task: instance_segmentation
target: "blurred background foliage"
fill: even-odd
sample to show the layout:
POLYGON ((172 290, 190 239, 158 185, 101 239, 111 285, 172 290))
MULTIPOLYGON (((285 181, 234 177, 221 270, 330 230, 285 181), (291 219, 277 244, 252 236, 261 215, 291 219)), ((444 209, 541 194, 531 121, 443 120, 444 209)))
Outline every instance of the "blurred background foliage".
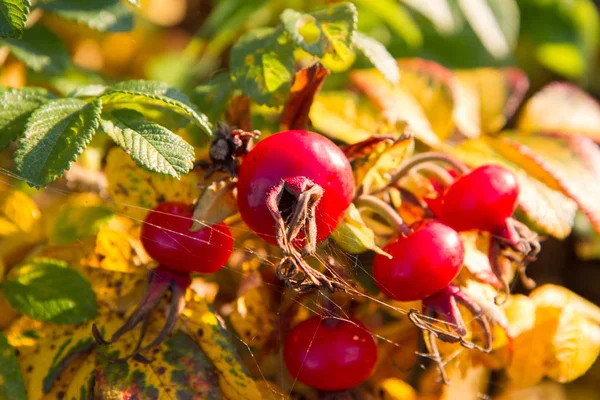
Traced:
MULTIPOLYGON (((421 57, 439 62, 450 69, 516 65, 528 73, 534 91, 553 79, 564 79, 575 82, 596 96, 600 93, 600 79, 597 74, 600 25, 597 6, 590 0, 356 0, 359 13, 358 30, 382 42, 394 57, 421 57)), ((98 83, 126 77, 160 80, 184 90, 211 77, 215 72, 227 67, 229 48, 243 33, 253 28, 277 25, 282 11, 287 8, 305 12, 335 1, 328 0, 140 0, 140 8, 128 4, 127 14, 120 12, 111 23, 64 24, 72 16, 56 13, 37 13, 35 2, 29 25, 41 16, 41 23, 64 40, 72 57, 72 64, 65 57, 51 64, 51 68, 34 68, 27 72, 24 65, 6 51, 0 79, 2 83, 16 86, 41 84, 45 80, 60 92, 68 92, 81 83, 98 83)), ((344 74, 332 75, 327 83, 329 88, 346 82, 344 74)), ((356 56, 355 67, 369 64, 363 57, 356 56)), ((41 0, 38 8, 54 11, 41 0)))

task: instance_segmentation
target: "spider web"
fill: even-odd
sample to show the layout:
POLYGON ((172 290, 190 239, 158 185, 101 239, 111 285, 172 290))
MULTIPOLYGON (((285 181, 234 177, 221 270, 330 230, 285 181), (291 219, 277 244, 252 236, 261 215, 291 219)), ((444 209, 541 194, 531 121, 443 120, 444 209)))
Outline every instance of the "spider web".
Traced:
MULTIPOLYGON (((358 272, 376 280, 358 256, 347 253, 335 245, 330 238, 319 244, 316 254, 311 258, 325 269, 329 276, 337 279, 344 287, 351 301, 367 301, 376 304, 397 321, 407 318, 408 310, 399 305, 386 302, 382 296, 375 297, 367 293, 352 281, 352 277, 343 272, 349 272, 351 276, 358 272), (332 267, 329 261, 332 258, 347 266, 351 271, 345 271, 332 267)), ((292 302, 305 309, 311 314, 338 319, 355 324, 346 310, 346 304, 338 304, 329 293, 315 291, 301 300, 295 297, 292 302)), ((250 370, 257 369, 258 375, 254 379, 262 379, 266 382, 273 381, 283 388, 290 386, 286 395, 296 399, 294 390, 297 386, 297 380, 293 379, 291 385, 285 385, 286 374, 283 353, 279 350, 279 377, 274 377, 262 371, 258 355, 259 350, 253 350, 252 343, 247 342, 232 329, 227 329, 234 340, 238 342, 248 355, 254 365, 246 365, 250 370)), ((262 268, 276 268, 281 258, 281 254, 266 254, 249 247, 241 247, 235 242, 234 251, 241 251, 249 257, 253 257, 260 261, 262 268)), ((376 339, 377 344, 386 343, 396 348, 407 348, 412 351, 417 350, 413 346, 398 342, 387 336, 369 331, 376 339)), ((275 311, 277 342, 283 344, 285 340, 281 323, 282 315, 286 312, 283 301, 275 311)), ((55 183, 42 190, 58 197, 67 197, 80 191, 60 187, 55 183)), ((150 209, 133 204, 116 202, 108 197, 101 200, 109 206, 127 206, 126 209, 151 211, 150 209)), ((451 324, 443 320, 421 315, 426 324, 437 327, 444 326, 450 331, 451 324)), ((430 369, 435 367, 427 362, 426 357, 419 355, 411 369, 430 369)), ((241 279, 252 277, 252 272, 246 273, 240 269, 226 265, 223 269, 234 275, 238 275, 241 279)), ((27 183, 26 179, 0 166, 0 175, 19 181, 27 183)), ((459 360, 460 354, 468 350, 457 346, 457 350, 442 361, 446 364, 459 360)), ((234 237, 240 233, 247 233, 249 229, 241 223, 229 225, 234 237)), ((289 289, 264 280, 262 283, 281 295, 289 289)), ((128 218, 139 223, 144 222, 125 212, 115 210, 115 214, 128 218)), ((506 386, 491 379, 487 388, 501 388, 506 386)), ((18 188, 15 184, 5 179, 0 179, 0 184, 7 187, 18 188)), ((282 398, 277 390, 269 386, 272 393, 272 399, 282 398)), ((476 397, 485 400, 491 398, 487 393, 479 392, 476 397)), ((464 318, 468 327, 476 318, 464 318)), ((209 226, 198 221, 208 229, 213 229, 209 226)), ((202 240, 191 236, 187 237, 196 240, 202 240)), ((422 348, 422 339, 418 340, 422 348)), ((182 234, 173 232, 176 236, 182 234)), ((183 315, 180 318, 190 318, 183 315)), ((59 183, 65 182, 62 178, 59 183)), ((217 309, 219 315, 221 310, 217 309)))

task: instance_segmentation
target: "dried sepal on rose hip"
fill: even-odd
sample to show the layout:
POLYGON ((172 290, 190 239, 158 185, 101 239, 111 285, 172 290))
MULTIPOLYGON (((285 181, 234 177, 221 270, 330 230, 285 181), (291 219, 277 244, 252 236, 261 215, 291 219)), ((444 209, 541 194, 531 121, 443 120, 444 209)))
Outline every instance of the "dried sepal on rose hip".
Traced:
POLYGON ((237 202, 241 217, 248 227, 264 240, 279 245, 285 255, 277 268, 277 274, 292 290, 305 291, 323 287, 332 291, 340 286, 339 282, 331 279, 307 265, 303 257, 315 253, 316 244, 330 235, 344 215, 352 200, 354 193, 354 180, 351 167, 343 152, 330 140, 318 134, 301 130, 292 130, 274 134, 259 142, 244 158, 239 170, 237 188, 237 202))
POLYGON ((335 317, 328 317, 314 316, 295 326, 286 338, 283 350, 285 364, 292 377, 305 384, 314 388, 327 391, 348 389, 363 383, 371 375, 377 359, 377 345, 372 335, 360 322, 353 320, 346 320, 335 317))
POLYGON ((163 202, 149 212, 142 224, 141 241, 145 249, 152 258, 159 263, 159 267, 150 272, 147 289, 139 304, 123 325, 113 334, 110 340, 106 340, 94 324, 92 328, 95 340, 100 344, 108 345, 116 341, 123 335, 142 323, 142 331, 138 342, 131 354, 121 360, 132 358, 141 362, 149 362, 140 352, 158 345, 168 337, 175 327, 178 317, 185 307, 185 293, 191 282, 191 273, 213 273, 221 269, 226 263, 233 249, 233 238, 226 223, 219 223, 193 232, 189 230, 193 226, 192 207, 184 203, 174 202, 163 202), (149 316, 153 310, 167 294, 169 291, 171 295, 171 304, 168 310, 166 322, 157 336, 149 344, 142 346, 149 316))

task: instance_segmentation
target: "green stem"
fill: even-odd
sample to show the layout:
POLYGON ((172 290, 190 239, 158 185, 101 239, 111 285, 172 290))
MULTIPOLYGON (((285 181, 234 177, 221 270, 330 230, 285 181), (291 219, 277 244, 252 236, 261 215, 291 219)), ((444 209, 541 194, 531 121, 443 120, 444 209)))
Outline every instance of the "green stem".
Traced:
POLYGON ((387 185, 371 194, 377 194, 396 184, 401 179, 405 176, 417 165, 427 162, 442 162, 447 164, 458 171, 462 175, 463 175, 469 172, 469 168, 463 163, 457 159, 447 154, 438 152, 427 152, 415 156, 405 162, 400 168, 392 177, 387 185))

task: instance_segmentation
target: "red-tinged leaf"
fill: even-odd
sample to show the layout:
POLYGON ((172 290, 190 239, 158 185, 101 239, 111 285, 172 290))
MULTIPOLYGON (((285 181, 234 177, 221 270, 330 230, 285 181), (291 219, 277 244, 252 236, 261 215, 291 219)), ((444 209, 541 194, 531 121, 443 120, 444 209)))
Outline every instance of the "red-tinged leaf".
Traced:
POLYGON ((596 100, 576 86, 566 83, 551 83, 538 92, 526 103, 518 123, 518 129, 527 132, 542 132, 559 133, 573 135, 584 135, 600 143, 600 106, 596 100))
POLYGON ((402 74, 399 85, 404 88, 416 98, 423 108, 431 124, 434 131, 441 139, 445 139, 453 134, 456 128, 467 137, 478 137, 480 132, 479 99, 476 92, 463 85, 451 71, 434 62, 420 59, 400 59, 398 63, 402 74))
POLYGON ((522 135, 513 133, 504 135, 497 143, 496 149, 507 158, 516 162, 532 175, 545 183, 553 189, 560 190, 575 201, 586 215, 596 230, 600 232, 600 180, 597 172, 600 167, 600 151, 592 140, 582 137, 563 137, 538 134, 522 135))
POLYGON ((225 113, 226 120, 229 126, 247 131, 251 131, 250 99, 248 96, 241 95, 239 96, 234 96, 230 101, 225 113))
POLYGON ((325 79, 330 72, 319 63, 301 70, 296 73, 294 82, 291 88, 290 95, 284 107, 280 122, 280 126, 281 130, 299 129, 306 129, 308 124, 309 114, 315 95, 320 89, 325 79))
POLYGON ((456 146, 448 146, 444 149, 449 153, 454 155, 472 167, 493 163, 501 165, 513 171, 517 177, 520 186, 519 207, 527 219, 534 224, 537 229, 558 238, 564 238, 570 234, 577 208, 576 203, 571 200, 559 191, 551 188, 531 175, 521 164, 507 158, 502 154, 498 152, 497 148, 502 140, 487 137, 474 140, 465 141, 456 146))
POLYGON ((356 185, 361 193, 369 193, 381 188, 389 182, 389 176, 391 172, 396 169, 406 157, 412 153, 414 146, 413 136, 408 131, 404 135, 397 137, 384 136, 371 138, 358 144, 346 148, 346 153, 351 161, 353 168, 356 185))
POLYGON ((373 69, 369 70, 355 70, 350 73, 350 78, 352 82, 356 87, 367 95, 382 111, 383 118, 392 123, 405 121, 409 124, 410 128, 415 134, 415 138, 433 147, 437 147, 440 143, 440 139, 434 132, 426 114, 419 102, 407 91, 398 85, 392 85, 378 70, 373 69))
POLYGON ((529 82, 525 73, 518 69, 509 67, 500 69, 490 68, 483 68, 471 70, 461 70, 455 72, 457 77, 464 85, 472 87, 477 91, 480 102, 480 107, 481 127, 482 133, 494 133, 500 131, 506 124, 514 114, 525 95, 529 86, 529 82))

